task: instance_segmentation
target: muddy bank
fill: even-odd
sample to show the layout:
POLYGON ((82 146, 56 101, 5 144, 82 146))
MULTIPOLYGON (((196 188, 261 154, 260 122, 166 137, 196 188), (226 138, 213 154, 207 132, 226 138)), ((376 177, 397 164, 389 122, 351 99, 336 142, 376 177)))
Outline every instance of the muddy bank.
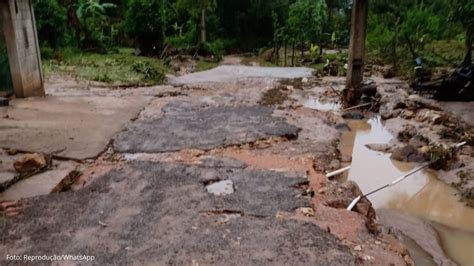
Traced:
POLYGON ((451 146, 464 141, 468 143, 456 153, 456 158, 450 162, 441 165, 437 168, 443 168, 438 177, 447 184, 452 186, 459 190, 464 200, 471 205, 474 199, 474 178, 472 174, 474 167, 474 155, 473 151, 474 129, 471 123, 467 121, 472 112, 470 103, 442 103, 416 95, 407 93, 406 87, 380 83, 379 92, 382 96, 380 113, 389 131, 397 137, 391 148, 391 152, 397 152, 403 149, 412 151, 403 153, 396 158, 411 161, 410 157, 425 160, 439 156, 430 148, 442 145, 451 146))

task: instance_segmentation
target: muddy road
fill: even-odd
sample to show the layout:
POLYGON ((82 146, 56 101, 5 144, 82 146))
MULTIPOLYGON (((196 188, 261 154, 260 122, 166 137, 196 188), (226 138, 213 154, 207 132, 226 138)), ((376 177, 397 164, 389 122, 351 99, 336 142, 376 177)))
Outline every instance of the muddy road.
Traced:
MULTIPOLYGON (((362 201, 353 212, 345 211, 347 204, 362 191, 369 189, 364 182, 353 177, 355 170, 337 180, 328 180, 324 174, 352 163, 360 167, 377 163, 358 155, 357 124, 342 118, 341 105, 337 102, 344 85, 343 78, 313 78, 311 68, 272 68, 226 65, 207 71, 169 78, 169 86, 113 90, 70 82, 62 86, 58 83, 47 84, 48 96, 44 99, 13 100, 10 107, 1 109, 0 145, 5 150, 0 154, 2 181, 16 177, 12 162, 31 152, 40 152, 52 155, 53 164, 42 173, 16 183, 0 195, 3 202, 20 199, 21 213, 9 217, 7 207, 0 219, 1 234, 0 260, 8 254, 21 255, 81 254, 94 256, 96 264, 188 264, 247 265, 261 264, 342 265, 405 265, 420 261, 453 263, 467 260, 446 249, 449 240, 442 238, 437 247, 426 251, 421 240, 412 246, 403 241, 403 226, 395 233, 377 219, 369 200, 362 201), (63 180, 65 172, 57 169, 80 171, 81 175, 73 180, 63 180), (39 190, 37 184, 46 178, 51 181, 39 190), (60 193, 48 193, 60 184, 60 193), (360 188, 348 179, 360 182, 360 188), (27 112, 35 112, 35 118, 30 117, 27 112)), ((388 143, 394 136, 388 130, 372 138, 388 143)), ((372 199, 376 208, 392 206, 391 200, 372 199)), ((444 219, 421 218, 445 226, 444 219)), ((418 192, 426 183, 407 188, 418 192)), ((443 230, 434 228, 437 240, 443 230)), ((380 125, 391 124, 378 118, 380 125)), ((371 114, 363 113, 361 118, 366 119, 371 114)), ((450 105, 450 110, 463 109, 450 105)), ((449 198, 460 204, 456 197, 449 198)), ((372 128, 369 124, 358 126, 372 128)))

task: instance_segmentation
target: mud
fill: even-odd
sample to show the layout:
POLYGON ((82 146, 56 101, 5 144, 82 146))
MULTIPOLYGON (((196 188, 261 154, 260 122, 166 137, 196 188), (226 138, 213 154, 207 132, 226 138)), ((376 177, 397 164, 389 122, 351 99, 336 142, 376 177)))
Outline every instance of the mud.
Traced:
POLYGON ((147 104, 148 100, 144 96, 114 97, 61 97, 49 96, 51 97, 11 101, 10 106, 6 108, 6 115, 0 118, 1 129, 0 134, 0 148, 10 148, 35 152, 53 153, 73 158, 83 159, 97 156, 106 146, 110 139, 119 130, 147 104))

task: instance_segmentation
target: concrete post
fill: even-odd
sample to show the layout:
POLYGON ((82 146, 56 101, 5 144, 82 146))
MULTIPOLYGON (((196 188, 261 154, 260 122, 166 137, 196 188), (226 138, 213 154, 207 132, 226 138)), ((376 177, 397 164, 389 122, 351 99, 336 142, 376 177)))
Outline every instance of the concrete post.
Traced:
POLYGON ((364 68, 365 46, 368 12, 368 0, 353 0, 352 12, 351 29, 349 52, 349 57, 347 77, 347 84, 346 103, 352 104, 358 101, 361 95, 358 91, 359 86, 363 80, 364 68))
POLYGON ((41 61, 35 19, 31 0, 0 0, 0 16, 3 22, 3 29, 5 36, 5 40, 7 48, 15 95, 19 97, 45 96, 43 77, 41 66, 41 61))

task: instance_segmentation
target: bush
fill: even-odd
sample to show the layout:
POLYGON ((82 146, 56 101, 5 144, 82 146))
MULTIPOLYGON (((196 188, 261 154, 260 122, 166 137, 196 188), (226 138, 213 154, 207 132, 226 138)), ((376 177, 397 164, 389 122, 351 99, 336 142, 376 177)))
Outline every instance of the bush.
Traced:
POLYGON ((54 49, 49 46, 50 45, 45 44, 41 46, 40 49, 41 58, 45 60, 53 59, 55 54, 54 49))
POLYGON ((160 83, 164 80, 165 76, 163 72, 161 70, 154 67, 148 62, 142 62, 138 61, 138 62, 133 63, 132 68, 134 71, 140 74, 143 74, 145 79, 159 83, 160 83))
POLYGON ((223 55, 224 55, 225 49, 224 43, 222 40, 218 39, 218 40, 211 42, 201 43, 199 49, 200 54, 203 55, 207 56, 209 55, 214 56, 216 61, 217 61, 221 60, 223 55))

